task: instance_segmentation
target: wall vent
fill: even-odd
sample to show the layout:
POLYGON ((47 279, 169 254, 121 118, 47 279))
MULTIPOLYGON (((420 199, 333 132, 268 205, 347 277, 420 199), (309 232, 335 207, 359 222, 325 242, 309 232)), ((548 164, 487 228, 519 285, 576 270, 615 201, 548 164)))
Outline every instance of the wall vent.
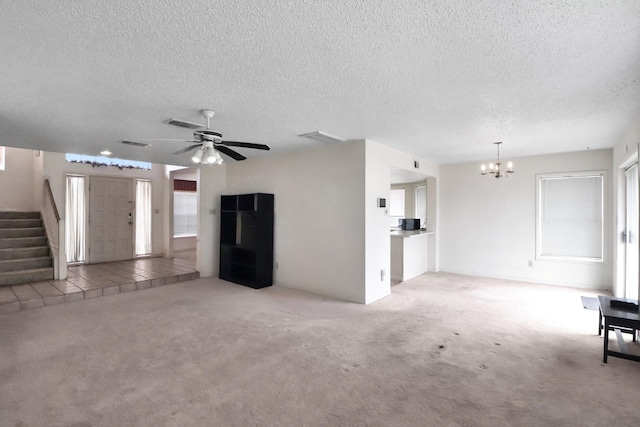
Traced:
POLYGON ((345 139, 336 136, 320 131, 313 131, 315 132, 305 133, 297 136, 307 138, 329 143, 336 142, 344 142, 345 139))
POLYGON ((204 127, 203 125, 195 123, 171 118, 171 119, 166 120, 164 123, 180 127, 191 129, 196 129, 204 127))
POLYGON ((122 144, 130 145, 138 147, 145 147, 145 148, 150 146, 153 144, 138 142, 136 141, 124 140, 120 142, 124 143, 122 144))

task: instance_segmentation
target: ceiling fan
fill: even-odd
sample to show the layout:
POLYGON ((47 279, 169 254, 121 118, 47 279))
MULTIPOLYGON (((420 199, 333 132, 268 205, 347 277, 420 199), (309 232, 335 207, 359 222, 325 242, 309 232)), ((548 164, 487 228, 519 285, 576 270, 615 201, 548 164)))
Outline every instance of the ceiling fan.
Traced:
POLYGON ((194 144, 172 153, 177 155, 186 153, 193 150, 196 150, 192 158, 193 163, 208 164, 221 164, 224 158, 218 153, 222 153, 233 159, 239 161, 246 160, 245 156, 228 147, 235 147, 266 150, 271 150, 268 145, 244 142, 223 140, 223 137, 221 133, 211 130, 210 125, 211 118, 215 115, 215 112, 209 109, 204 109, 200 111, 206 120, 206 125, 174 119, 168 119, 165 123, 176 126, 192 129, 194 129, 193 140, 186 140, 185 142, 194 144))

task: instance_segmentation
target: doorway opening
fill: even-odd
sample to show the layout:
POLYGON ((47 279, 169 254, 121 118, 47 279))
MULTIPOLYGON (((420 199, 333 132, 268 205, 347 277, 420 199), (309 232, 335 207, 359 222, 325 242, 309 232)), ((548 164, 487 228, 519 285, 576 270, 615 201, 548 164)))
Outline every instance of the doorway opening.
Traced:
POLYGON ((197 170, 191 169, 186 169, 174 172, 173 191, 173 254, 174 258, 183 260, 191 263, 196 264, 197 258, 198 216, 198 179, 197 170))

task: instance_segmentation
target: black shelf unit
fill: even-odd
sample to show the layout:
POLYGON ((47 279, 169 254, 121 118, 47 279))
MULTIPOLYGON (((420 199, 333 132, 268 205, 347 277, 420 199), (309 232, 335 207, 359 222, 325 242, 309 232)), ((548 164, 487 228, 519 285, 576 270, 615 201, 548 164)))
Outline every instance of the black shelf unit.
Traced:
POLYGON ((274 194, 255 193, 253 194, 231 195, 221 195, 220 252, 220 279, 248 286, 256 289, 272 285, 273 269, 273 235, 274 213, 274 194))

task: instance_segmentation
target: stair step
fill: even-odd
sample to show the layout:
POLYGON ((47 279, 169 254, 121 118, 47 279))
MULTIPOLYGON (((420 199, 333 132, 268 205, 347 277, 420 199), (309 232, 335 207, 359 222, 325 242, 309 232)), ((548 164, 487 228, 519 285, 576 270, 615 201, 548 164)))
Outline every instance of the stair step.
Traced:
POLYGON ((52 261, 50 257, 39 257, 35 258, 15 259, 4 260, 0 261, 0 272, 19 271, 23 270, 27 270, 50 267, 52 266, 52 261))
POLYGON ((53 280, 54 276, 54 272, 52 267, 46 268, 38 268, 20 271, 0 272, 0 286, 12 285, 25 283, 29 283, 49 280, 53 280))
POLYGON ((0 219, 41 219, 40 212, 33 212, 11 211, 0 211, 0 219))
POLYGON ((14 248, 0 249, 0 261, 5 260, 11 260, 28 258, 45 257, 49 257, 49 248, 46 246, 36 246, 32 247, 24 247, 14 248))
POLYGON ((0 239, 0 249, 17 248, 32 247, 47 246, 47 238, 43 236, 39 236, 37 237, 28 237, 6 238, 0 239))
POLYGON ((27 228, 42 227, 42 220, 38 218, 38 219, 0 219, 0 228, 27 228))
POLYGON ((40 227, 33 227, 31 228, 0 228, 0 238, 5 238, 28 237, 33 237, 44 236, 44 228, 40 227))

